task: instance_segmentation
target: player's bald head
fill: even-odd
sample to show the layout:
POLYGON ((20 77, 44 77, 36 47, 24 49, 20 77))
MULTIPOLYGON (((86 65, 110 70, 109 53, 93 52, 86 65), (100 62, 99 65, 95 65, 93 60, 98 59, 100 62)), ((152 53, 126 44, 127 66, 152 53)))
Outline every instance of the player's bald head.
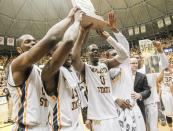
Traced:
POLYGON ((87 49, 89 50, 87 51, 91 51, 93 48, 97 48, 99 47, 95 44, 90 44, 92 45, 89 45, 87 49))
POLYGON ((35 39, 32 35, 28 34, 23 34, 25 35, 21 35, 18 39, 17 37, 16 44, 16 46, 19 47, 21 47, 22 42, 23 42, 28 39, 35 39))

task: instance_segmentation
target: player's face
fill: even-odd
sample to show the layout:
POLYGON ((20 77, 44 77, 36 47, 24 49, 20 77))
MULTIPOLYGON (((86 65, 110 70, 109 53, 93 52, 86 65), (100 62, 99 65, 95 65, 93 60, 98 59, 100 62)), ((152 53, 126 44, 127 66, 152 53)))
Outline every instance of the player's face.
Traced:
POLYGON ((138 60, 135 58, 131 58, 130 61, 132 71, 137 71, 138 67, 138 60))
POLYGON ((90 59, 92 62, 98 62, 99 60, 100 55, 99 57, 98 46, 96 45, 91 45, 89 48, 89 53, 88 51, 90 59))
POLYGON ((36 43, 36 41, 34 37, 30 35, 27 35, 23 36, 22 40, 23 38, 23 40, 21 44, 21 47, 20 47, 23 51, 23 52, 27 51, 33 47, 36 43))

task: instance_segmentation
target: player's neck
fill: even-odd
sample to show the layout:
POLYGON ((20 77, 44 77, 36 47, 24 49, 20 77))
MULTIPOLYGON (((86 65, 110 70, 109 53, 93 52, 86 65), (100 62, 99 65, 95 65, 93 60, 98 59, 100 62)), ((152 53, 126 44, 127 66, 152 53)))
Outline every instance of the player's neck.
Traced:
POLYGON ((98 62, 96 61, 89 61, 90 66, 91 65, 96 66, 98 65, 98 62))
POLYGON ((67 70, 70 70, 71 68, 71 66, 63 65, 67 70))

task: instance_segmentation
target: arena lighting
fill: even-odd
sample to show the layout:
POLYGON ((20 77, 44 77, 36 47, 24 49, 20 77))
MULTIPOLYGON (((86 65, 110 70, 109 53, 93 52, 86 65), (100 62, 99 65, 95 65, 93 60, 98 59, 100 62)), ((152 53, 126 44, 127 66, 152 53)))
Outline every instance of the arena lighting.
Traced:
POLYGON ((140 33, 139 31, 139 27, 135 27, 134 31, 135 29, 135 33, 136 35, 140 33))
POLYGON ((171 21, 170 16, 168 16, 164 18, 165 24, 168 25, 166 26, 171 25, 171 21))
POLYGON ((133 29, 134 28, 129 28, 128 30, 129 36, 132 36, 134 34, 133 29))
POLYGON ((164 26, 164 24, 163 19, 161 19, 157 21, 158 27, 159 28, 163 28, 164 26))
POLYGON ((146 31, 146 26, 145 25, 141 25, 140 27, 141 33, 145 33, 146 31))

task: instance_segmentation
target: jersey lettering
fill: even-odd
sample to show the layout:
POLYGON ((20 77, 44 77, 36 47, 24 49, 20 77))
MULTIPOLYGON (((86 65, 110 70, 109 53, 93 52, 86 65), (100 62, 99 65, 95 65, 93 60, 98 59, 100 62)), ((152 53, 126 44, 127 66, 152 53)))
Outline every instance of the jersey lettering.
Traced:
POLYGON ((166 86, 170 86, 168 85, 171 84, 172 80, 172 74, 168 72, 166 72, 165 71, 164 76, 163 80, 164 79, 163 81, 166 86))
POLYGON ((48 100, 45 98, 41 97, 40 100, 40 106, 48 107, 48 100))
POLYGON ((100 76, 101 83, 104 85, 105 85, 105 80, 104 76, 100 76))
POLYGON ((106 73, 108 72, 107 68, 104 67, 100 69, 95 68, 91 67, 90 68, 93 73, 95 73, 99 74, 106 73))
POLYGON ((80 105, 80 103, 77 92, 75 89, 72 89, 72 110, 73 110, 77 109, 80 105))
POLYGON ((110 93, 110 87, 97 87, 99 92, 102 93, 110 93))
POLYGON ((44 97, 41 97, 40 100, 40 106, 48 107, 48 101, 45 97, 45 94, 43 87, 42 88, 42 96, 44 96, 44 97))

